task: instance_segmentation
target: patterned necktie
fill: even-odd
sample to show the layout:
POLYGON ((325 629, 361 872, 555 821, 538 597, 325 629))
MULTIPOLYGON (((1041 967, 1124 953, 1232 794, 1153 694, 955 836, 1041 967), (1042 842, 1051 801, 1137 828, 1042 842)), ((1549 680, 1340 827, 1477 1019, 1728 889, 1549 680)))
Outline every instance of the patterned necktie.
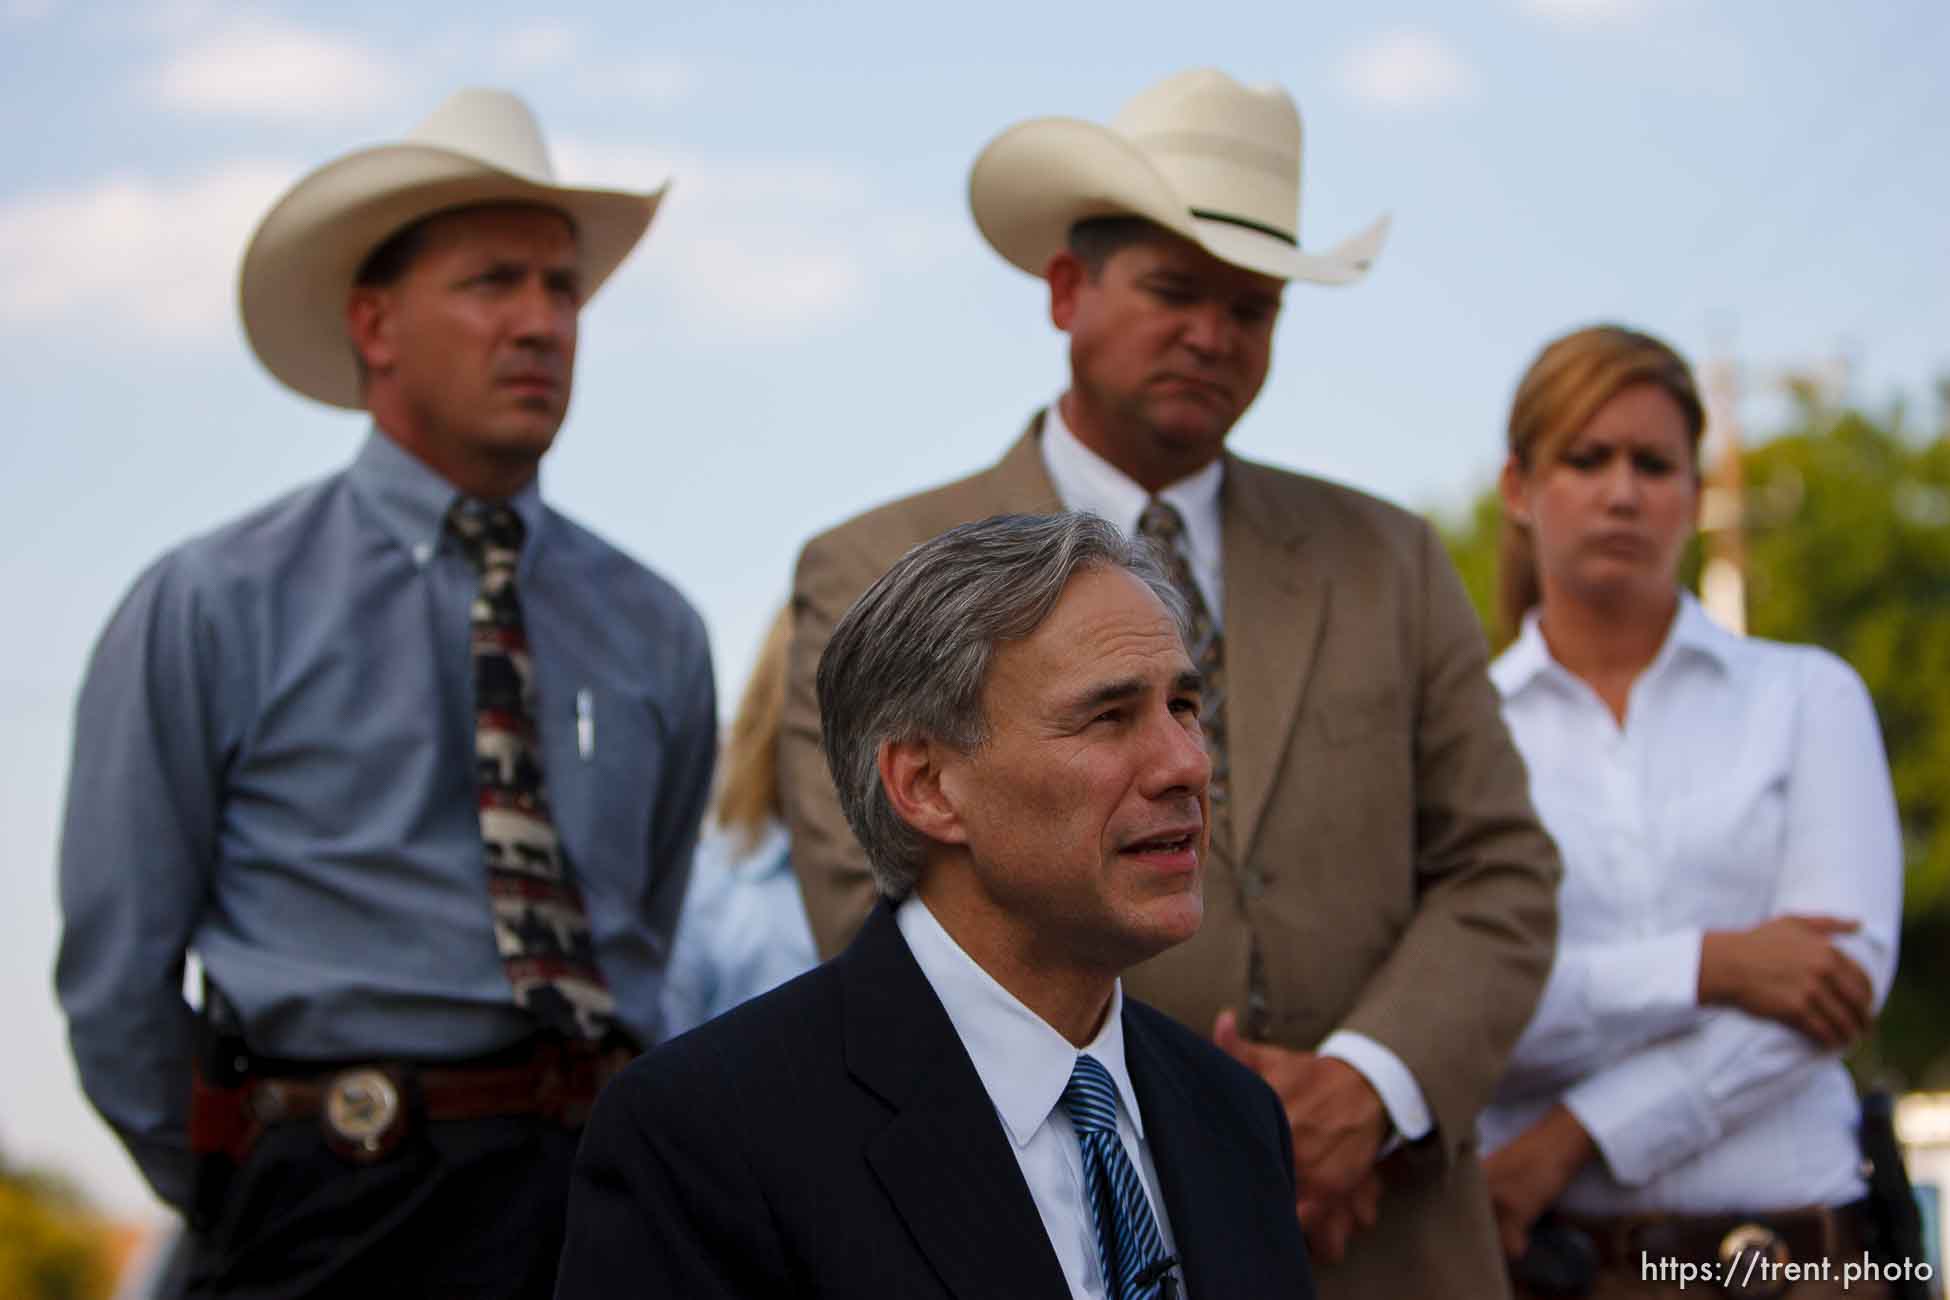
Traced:
POLYGON ((1224 638, 1192 574, 1186 548, 1184 520, 1176 508, 1155 496, 1147 504, 1138 521, 1137 533, 1156 544, 1173 583, 1187 603, 1191 616, 1189 653, 1203 680, 1201 724, 1212 763, 1210 791, 1213 842, 1230 849, 1230 836, 1225 706, 1224 638))
POLYGON ((449 525, 481 577, 471 611, 478 805, 494 934, 517 1002, 545 1026, 572 1038, 600 1040, 614 1024, 614 1000, 596 963, 586 910, 552 821, 545 793, 533 707, 533 675, 514 577, 525 532, 521 518, 507 506, 462 497, 448 514, 449 525))
POLYGON ((1163 1288, 1170 1269, 1157 1224, 1137 1173, 1117 1132, 1117 1092, 1108 1071, 1093 1056, 1080 1054, 1060 1101, 1072 1123, 1081 1150, 1085 1189, 1096 1234, 1106 1300, 1151 1300, 1170 1293, 1163 1288))
MULTIPOLYGON (((1265 883, 1255 864, 1240 861, 1233 853, 1226 718, 1227 690, 1224 657, 1224 638, 1191 572, 1183 518, 1174 506, 1154 497, 1148 502, 1139 519, 1137 532, 1160 548, 1170 578, 1185 599, 1191 615, 1189 654, 1203 679, 1201 723, 1212 763, 1210 794, 1212 843, 1238 862, 1237 877, 1247 905, 1260 896, 1265 883)), ((1255 928, 1248 951, 1248 980, 1245 1011, 1247 1035, 1257 1038, 1267 1038, 1271 1024, 1270 1003, 1264 957, 1255 928)))

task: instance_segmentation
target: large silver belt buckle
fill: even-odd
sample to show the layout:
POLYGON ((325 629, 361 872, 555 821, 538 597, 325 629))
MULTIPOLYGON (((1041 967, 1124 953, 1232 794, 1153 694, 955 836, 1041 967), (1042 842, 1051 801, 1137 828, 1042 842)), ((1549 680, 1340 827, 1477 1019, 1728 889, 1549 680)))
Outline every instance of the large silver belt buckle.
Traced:
POLYGON ((385 1155, 397 1142, 403 1130, 403 1105, 399 1087, 387 1072, 373 1067, 362 1067, 338 1072, 327 1082, 322 1116, 329 1141, 340 1154, 358 1163, 370 1163, 385 1155))
POLYGON ((1759 1223, 1747 1222, 1730 1229, 1719 1244, 1718 1253, 1721 1270, 1720 1288, 1726 1295, 1765 1300, 1782 1295, 1789 1285, 1783 1267, 1791 1261, 1791 1253, 1785 1241, 1775 1231, 1759 1223))

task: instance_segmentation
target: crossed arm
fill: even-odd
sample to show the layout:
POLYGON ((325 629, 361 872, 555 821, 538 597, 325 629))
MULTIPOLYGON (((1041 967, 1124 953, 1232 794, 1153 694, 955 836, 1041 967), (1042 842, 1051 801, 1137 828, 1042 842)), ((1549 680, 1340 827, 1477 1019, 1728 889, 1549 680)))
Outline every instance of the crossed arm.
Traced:
POLYGON ((1766 920, 1745 930, 1677 932, 1643 944, 1670 950, 1663 972, 1628 945, 1568 944, 1561 949, 1543 1004, 1518 1047, 1511 1082, 1520 1091, 1561 1095, 1545 1116, 1484 1162, 1507 1254, 1521 1254, 1531 1225, 1588 1162, 1602 1159, 1614 1180, 1639 1187, 1713 1144, 1801 1085, 1808 1072, 1864 1032, 1893 979, 1901 900, 1902 854, 1897 816, 1872 705, 1855 677, 1835 672, 1816 682, 1804 696, 1785 798, 1784 856, 1766 920))

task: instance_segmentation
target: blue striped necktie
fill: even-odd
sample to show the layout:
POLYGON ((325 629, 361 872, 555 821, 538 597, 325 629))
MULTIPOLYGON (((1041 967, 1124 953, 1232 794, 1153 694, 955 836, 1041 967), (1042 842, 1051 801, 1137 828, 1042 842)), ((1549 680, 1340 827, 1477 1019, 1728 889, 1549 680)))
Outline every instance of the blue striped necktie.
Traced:
POLYGON ((1060 1101, 1071 1120, 1081 1149, 1085 1187, 1096 1232, 1099 1260, 1108 1300, 1149 1300, 1167 1293, 1162 1288, 1169 1269, 1162 1267, 1167 1258, 1157 1225, 1138 1174, 1121 1143, 1117 1128, 1117 1092, 1108 1071, 1093 1056, 1080 1054, 1060 1101))

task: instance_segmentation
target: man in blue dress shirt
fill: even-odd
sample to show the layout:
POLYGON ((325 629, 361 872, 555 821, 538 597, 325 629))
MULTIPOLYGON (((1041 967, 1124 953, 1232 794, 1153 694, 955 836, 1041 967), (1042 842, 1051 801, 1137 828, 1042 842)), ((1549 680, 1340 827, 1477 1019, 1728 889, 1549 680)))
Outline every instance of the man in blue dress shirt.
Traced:
POLYGON ((60 866, 64 929, 56 977, 83 1086, 161 1197, 191 1218, 190 1294, 546 1295, 551 1291, 570 1159, 587 1107, 619 1057, 660 1037, 659 988, 711 775, 715 695, 702 621, 668 583, 542 503, 535 477, 570 401, 579 308, 637 243, 662 196, 558 187, 526 106, 503 92, 466 91, 448 100, 405 140, 340 157, 300 181, 263 220, 245 256, 240 290, 246 335, 271 374, 304 396, 370 413, 373 430, 349 468, 171 551, 139 579, 99 641, 80 696, 60 866), (189 953, 209 981, 201 1016, 180 995, 189 953))

